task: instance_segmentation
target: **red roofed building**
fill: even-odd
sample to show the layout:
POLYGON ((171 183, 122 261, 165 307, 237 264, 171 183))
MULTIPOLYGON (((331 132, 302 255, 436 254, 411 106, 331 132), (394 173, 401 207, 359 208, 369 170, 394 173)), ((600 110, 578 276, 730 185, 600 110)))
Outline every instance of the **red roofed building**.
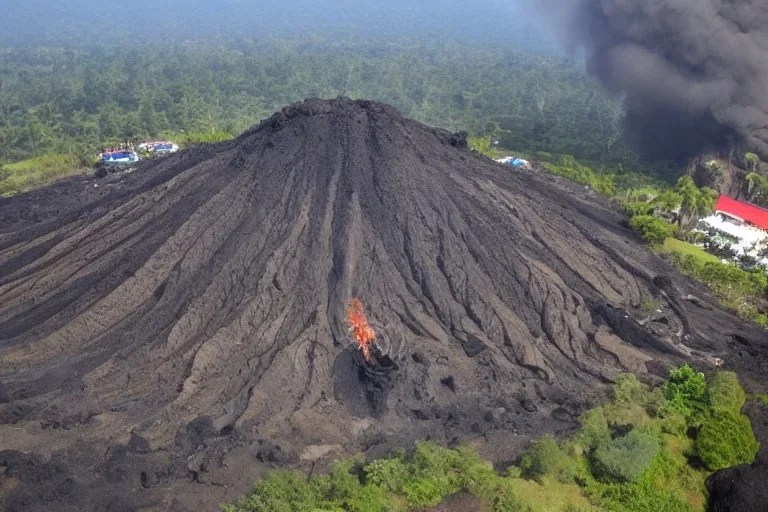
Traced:
POLYGON ((715 207, 716 213, 722 213, 742 221, 747 222, 761 229, 768 231, 768 210, 763 209, 754 205, 736 200, 726 196, 721 195, 718 200, 715 207))

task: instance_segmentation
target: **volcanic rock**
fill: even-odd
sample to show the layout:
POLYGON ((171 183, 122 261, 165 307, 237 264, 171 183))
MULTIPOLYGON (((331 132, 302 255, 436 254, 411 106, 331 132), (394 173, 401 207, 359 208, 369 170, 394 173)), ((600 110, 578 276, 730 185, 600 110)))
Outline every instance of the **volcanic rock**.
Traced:
POLYGON ((765 391, 766 347, 764 332, 721 310, 706 291, 647 250, 609 205, 562 179, 531 171, 513 171, 467 149, 464 138, 404 118, 392 108, 369 101, 311 100, 289 107, 230 142, 191 149, 102 179, 77 178, 0 202, 0 508, 7 510, 164 510, 209 510, 245 491, 266 467, 286 465, 311 470, 333 458, 360 451, 376 456, 417 439, 472 443, 497 462, 514 459, 530 439, 546 432, 573 428, 577 414, 602 397, 609 382, 629 370, 652 382, 663 369, 685 361, 707 368, 717 356, 739 372, 752 391, 765 391), (374 361, 365 361, 349 333, 344 313, 352 298, 360 298, 376 335, 374 361), (651 299, 662 302, 666 320, 650 330, 638 321, 642 304, 651 299), (680 299, 690 293, 701 299, 701 305, 680 299), (653 280, 665 275, 663 290, 653 280))

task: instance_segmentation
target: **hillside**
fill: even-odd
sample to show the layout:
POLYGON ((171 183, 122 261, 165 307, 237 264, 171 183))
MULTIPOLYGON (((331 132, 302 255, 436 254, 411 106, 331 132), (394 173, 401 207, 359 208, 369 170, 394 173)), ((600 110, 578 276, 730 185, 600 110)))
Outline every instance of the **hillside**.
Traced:
POLYGON ((0 457, 11 484, 0 487, 6 510, 63 510, 195 510, 210 508, 245 491, 264 462, 308 469, 357 450, 376 455, 417 439, 470 442, 497 463, 513 459, 533 436, 573 430, 578 414, 595 403, 618 374, 630 371, 651 382, 667 376, 667 369, 686 361, 708 368, 720 356, 753 392, 766 392, 765 333, 725 311, 700 286, 676 273, 621 225, 622 218, 588 190, 547 174, 514 173, 467 149, 464 137, 422 125, 377 102, 313 99, 285 109, 233 141, 189 150, 100 181, 78 177, 0 202, 0 457), (354 298, 360 299, 375 335, 372 356, 366 360, 349 331, 347 309, 354 298), (662 313, 650 318, 643 305, 658 300, 662 313))

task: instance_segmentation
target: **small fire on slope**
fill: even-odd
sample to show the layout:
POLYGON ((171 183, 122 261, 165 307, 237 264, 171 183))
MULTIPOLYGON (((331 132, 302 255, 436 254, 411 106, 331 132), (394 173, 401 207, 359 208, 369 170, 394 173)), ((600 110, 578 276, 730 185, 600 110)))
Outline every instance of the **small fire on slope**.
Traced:
POLYGON ((347 319, 350 326, 350 330, 358 343, 366 362, 371 362, 371 348, 376 336, 375 331, 369 326, 364 311, 363 303, 355 297, 350 303, 347 314, 347 319))

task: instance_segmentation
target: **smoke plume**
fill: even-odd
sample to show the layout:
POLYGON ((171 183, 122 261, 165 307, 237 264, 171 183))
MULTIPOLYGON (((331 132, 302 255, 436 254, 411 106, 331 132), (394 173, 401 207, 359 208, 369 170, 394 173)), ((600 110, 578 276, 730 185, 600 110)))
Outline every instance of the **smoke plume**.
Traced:
POLYGON ((664 156, 683 157, 710 149, 720 149, 737 144, 768 158, 768 0, 544 0, 537 2, 536 9, 555 26, 567 45, 574 50, 581 48, 585 51, 588 71, 596 76, 608 90, 624 96, 626 109, 625 131, 628 139, 643 148, 664 156))

